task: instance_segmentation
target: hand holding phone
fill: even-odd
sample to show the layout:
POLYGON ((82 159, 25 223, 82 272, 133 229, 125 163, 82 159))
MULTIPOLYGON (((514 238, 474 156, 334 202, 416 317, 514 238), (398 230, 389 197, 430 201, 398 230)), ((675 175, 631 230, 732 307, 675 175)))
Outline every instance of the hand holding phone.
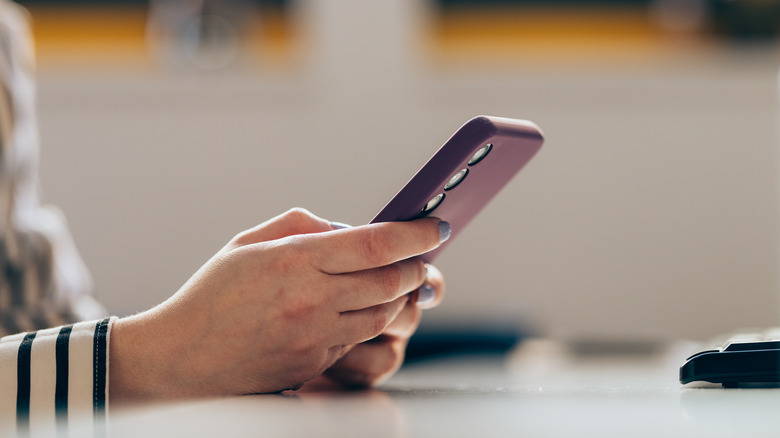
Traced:
POLYGON ((509 181, 523 168, 542 146, 544 136, 538 126, 529 121, 489 116, 478 116, 465 123, 428 161, 372 220, 371 223, 409 220, 430 215, 449 222, 452 228, 452 234, 448 240, 436 249, 420 256, 426 262, 432 262, 509 181))

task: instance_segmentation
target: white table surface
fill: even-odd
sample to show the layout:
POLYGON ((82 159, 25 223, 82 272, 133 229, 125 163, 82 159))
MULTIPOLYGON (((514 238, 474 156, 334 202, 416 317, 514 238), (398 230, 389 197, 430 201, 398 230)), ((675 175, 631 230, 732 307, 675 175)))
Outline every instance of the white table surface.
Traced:
POLYGON ((131 407, 115 407, 111 409, 109 426, 111 437, 138 436, 237 437, 243 436, 294 437, 322 436, 345 437, 488 437, 501 436, 554 437, 583 436, 606 437, 780 437, 780 389, 725 389, 712 385, 682 386, 677 380, 678 367, 687 354, 693 352, 691 345, 678 346, 653 356, 598 356, 573 358, 551 343, 537 341, 528 343, 508 357, 478 357, 437 360, 407 366, 377 390, 250 396, 131 407))

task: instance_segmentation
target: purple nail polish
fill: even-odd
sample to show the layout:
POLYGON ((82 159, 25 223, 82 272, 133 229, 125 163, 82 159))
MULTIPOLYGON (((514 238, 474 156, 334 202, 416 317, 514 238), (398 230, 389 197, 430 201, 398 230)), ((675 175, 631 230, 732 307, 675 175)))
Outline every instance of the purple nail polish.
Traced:
POLYGON ((418 296, 416 304, 419 306, 423 306, 432 303, 435 299, 435 291, 433 287, 425 282, 418 290, 418 296))
POLYGON ((441 221, 438 225, 439 232, 440 236, 440 243, 442 243, 448 240, 451 235, 451 227, 449 223, 445 221, 441 221))
POLYGON ((330 222, 330 224, 329 224, 333 230, 337 230, 346 228, 350 228, 353 226, 339 222, 330 222))

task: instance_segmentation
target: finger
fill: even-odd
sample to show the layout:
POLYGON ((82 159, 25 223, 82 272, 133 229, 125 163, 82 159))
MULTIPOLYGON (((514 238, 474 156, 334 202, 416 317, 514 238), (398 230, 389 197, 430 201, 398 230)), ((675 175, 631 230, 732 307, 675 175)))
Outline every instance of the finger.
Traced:
POLYGON ((401 296, 415 290, 423 284, 426 270, 423 262, 417 258, 413 258, 394 263, 388 266, 344 274, 340 274, 328 276, 326 280, 333 284, 330 288, 336 295, 329 299, 337 310, 343 311, 359 310, 395 300, 401 296))
POLYGON ((329 348, 326 353, 326 358, 324 362, 324 367, 322 371, 330 367, 343 357, 346 354, 354 348, 354 346, 338 345, 329 348))
POLYGON ((332 230, 331 222, 321 218, 302 208, 294 208, 265 222, 241 233, 234 238, 232 242, 235 246, 241 246, 279 239, 292 235, 318 233, 332 230))
POLYGON ((343 345, 358 344, 379 336, 403 309, 409 299, 408 295, 404 295, 390 302, 374 306, 364 309, 341 313, 335 326, 336 332, 334 341, 334 345, 343 345))
POLYGON ((332 233, 319 234, 300 242, 311 255, 310 261, 313 266, 326 273, 334 274, 352 272, 384 266, 430 251, 449 238, 451 225, 437 218, 423 218, 412 221, 380 223, 345 229, 332 233))
POLYGON ((396 317, 387 327, 383 333, 383 335, 391 336, 405 339, 409 339, 416 330, 419 325, 422 313, 421 309, 417 307, 416 303, 411 298, 399 314, 396 317))
POLYGON ((365 343, 358 345, 323 373, 328 377, 343 384, 357 386, 370 386, 378 384, 398 370, 403 362, 406 342, 390 336, 383 336, 375 342, 365 343))
POLYGON ((425 264, 426 274, 424 283, 418 290, 416 296, 416 303, 419 308, 424 309, 429 309, 438 306, 441 302, 444 296, 446 288, 444 278, 440 270, 433 265, 425 264))

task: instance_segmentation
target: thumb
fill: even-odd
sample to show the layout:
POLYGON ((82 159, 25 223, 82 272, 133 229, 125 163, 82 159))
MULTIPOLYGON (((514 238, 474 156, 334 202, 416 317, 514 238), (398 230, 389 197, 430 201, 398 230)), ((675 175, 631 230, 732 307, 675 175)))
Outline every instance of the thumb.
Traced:
POLYGON ((319 217, 307 210, 302 208, 293 208, 284 213, 273 218, 239 234, 232 240, 230 246, 233 248, 279 239, 289 236, 294 235, 318 233, 329 231, 337 228, 332 226, 330 221, 319 217))

